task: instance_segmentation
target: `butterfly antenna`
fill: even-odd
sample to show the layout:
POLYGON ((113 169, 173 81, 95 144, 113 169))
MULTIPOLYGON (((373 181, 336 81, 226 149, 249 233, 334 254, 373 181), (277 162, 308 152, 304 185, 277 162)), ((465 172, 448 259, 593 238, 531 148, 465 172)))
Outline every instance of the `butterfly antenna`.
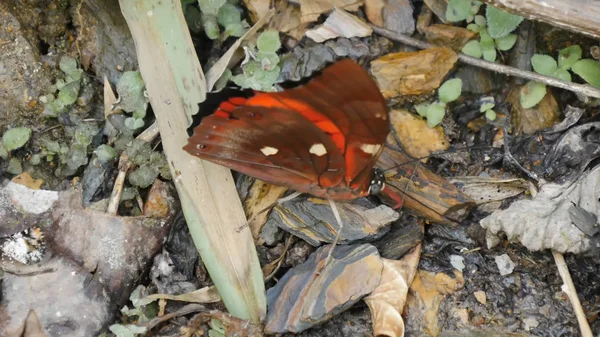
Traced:
POLYGON ((342 230, 344 226, 338 209, 335 203, 332 199, 328 199, 329 203, 331 207, 335 218, 338 224, 338 228, 336 236, 328 253, 327 257, 323 266, 321 269, 325 268, 328 264, 332 258, 332 254, 341 236, 342 230))
POLYGON ((487 145, 479 145, 475 146, 468 146, 466 147, 453 149, 452 151, 447 151, 449 150, 442 151, 425 156, 412 159, 392 167, 383 170, 385 173, 385 171, 389 171, 395 169, 404 165, 407 165, 415 162, 419 162, 424 159, 432 158, 433 157, 451 153, 456 152, 475 149, 484 149, 491 148, 491 146, 487 145))

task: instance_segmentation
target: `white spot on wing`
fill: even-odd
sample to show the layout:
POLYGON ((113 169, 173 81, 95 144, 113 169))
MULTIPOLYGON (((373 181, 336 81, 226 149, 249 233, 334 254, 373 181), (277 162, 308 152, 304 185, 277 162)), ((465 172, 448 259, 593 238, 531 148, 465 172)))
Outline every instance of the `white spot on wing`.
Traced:
POLYGON ((319 143, 317 144, 313 144, 310 149, 309 152, 318 156, 322 156, 328 153, 327 152, 327 151, 323 144, 319 143))
POLYGON ((274 155, 278 153, 279 150, 276 148, 268 146, 264 146, 266 147, 261 148, 261 152, 266 156, 274 155))
POLYGON ((381 147, 381 145, 377 144, 362 144, 360 148, 362 151, 368 154, 374 155, 378 153, 381 147))

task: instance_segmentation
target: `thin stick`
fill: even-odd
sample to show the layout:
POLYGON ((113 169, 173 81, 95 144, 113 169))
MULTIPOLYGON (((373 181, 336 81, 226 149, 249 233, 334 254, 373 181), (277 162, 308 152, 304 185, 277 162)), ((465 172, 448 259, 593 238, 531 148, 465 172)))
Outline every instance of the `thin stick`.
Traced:
POLYGON ((567 288, 562 290, 567 294, 577 318, 581 333, 581 337, 593 337, 593 334, 585 316, 584 312, 578 297, 577 292, 574 285, 567 266, 562 253, 557 252, 553 251, 552 253, 558 270, 562 280, 565 288, 567 288))
MULTIPOLYGON (((588 85, 584 85, 560 80, 555 78, 516 68, 471 57, 461 53, 457 53, 459 60, 464 63, 489 70, 506 75, 518 77, 543 83, 547 85, 567 90, 591 97, 600 98, 600 89, 588 85)), ((376 33, 393 40, 422 49, 438 47, 429 43, 372 25, 370 25, 376 33)))
MULTIPOLYGON (((123 152, 120 157, 118 166, 119 170, 118 174, 116 178, 107 209, 107 213, 112 215, 116 215, 117 213, 119 202, 120 202, 125 180, 127 173, 133 164, 129 159, 127 155, 123 152)), ((158 124, 155 122, 149 127, 140 134, 136 139, 144 140, 150 143, 154 138, 158 136, 159 132, 158 124)))

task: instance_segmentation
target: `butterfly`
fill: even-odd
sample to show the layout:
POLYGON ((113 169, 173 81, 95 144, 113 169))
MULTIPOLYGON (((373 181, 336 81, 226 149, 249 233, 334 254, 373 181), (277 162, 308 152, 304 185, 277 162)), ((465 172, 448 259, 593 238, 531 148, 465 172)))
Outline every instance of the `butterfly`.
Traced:
POLYGON ((272 184, 284 186, 299 192, 333 200, 347 201, 382 192, 385 187, 385 178, 381 170, 374 168, 389 132, 389 111, 385 100, 372 78, 360 65, 348 58, 329 65, 307 83, 281 92, 255 92, 248 97, 231 97, 221 102, 215 112, 203 118, 184 147, 185 151, 200 158, 229 168, 272 184))

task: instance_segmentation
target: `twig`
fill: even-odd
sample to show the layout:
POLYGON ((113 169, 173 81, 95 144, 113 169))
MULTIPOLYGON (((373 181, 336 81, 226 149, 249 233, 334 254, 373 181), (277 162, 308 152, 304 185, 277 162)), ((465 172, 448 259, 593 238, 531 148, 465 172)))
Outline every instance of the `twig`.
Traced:
POLYGON ((563 290, 568 296, 578 321, 582 337, 593 337, 593 334, 585 316, 584 312, 578 297, 577 292, 574 285, 567 266, 562 253, 557 252, 553 251, 552 253, 557 267, 565 288, 567 288, 563 290))
MULTIPOLYGON (((518 77, 543 83, 547 85, 567 90, 591 97, 600 98, 600 90, 591 86, 563 81, 555 78, 516 68, 483 60, 468 56, 462 53, 457 53, 459 60, 464 63, 489 70, 506 75, 518 77)), ((376 33, 393 40, 422 49, 438 47, 429 43, 372 25, 370 25, 376 33)))
MULTIPOLYGON (((133 164, 129 159, 125 151, 121 155, 119 161, 118 168, 119 166, 119 172, 116 178, 107 209, 107 213, 112 215, 116 215, 117 213, 119 202, 120 202, 125 180, 127 173, 133 164)), ((140 134, 136 139, 144 140, 150 143, 154 138, 158 136, 159 132, 158 124, 155 122, 149 127, 140 134)))

